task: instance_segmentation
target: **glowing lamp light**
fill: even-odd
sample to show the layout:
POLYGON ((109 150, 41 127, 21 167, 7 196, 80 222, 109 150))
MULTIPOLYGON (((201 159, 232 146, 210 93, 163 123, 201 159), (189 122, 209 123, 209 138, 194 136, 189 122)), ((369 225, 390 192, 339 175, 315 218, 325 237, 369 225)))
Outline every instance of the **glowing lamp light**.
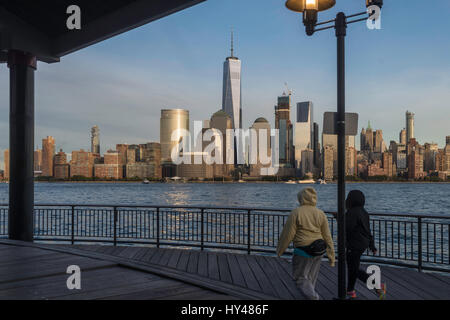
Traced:
POLYGON ((305 12, 305 10, 314 10, 319 12, 322 11, 327 10, 331 8, 336 4, 336 0, 287 0, 286 2, 286 6, 289 10, 297 12, 305 12))
POLYGON ((303 22, 306 28, 306 33, 310 36, 314 34, 315 26, 317 22, 318 16, 318 12, 326 10, 332 8, 336 4, 336 0, 287 0, 286 3, 286 7, 290 10, 303 13, 303 22))

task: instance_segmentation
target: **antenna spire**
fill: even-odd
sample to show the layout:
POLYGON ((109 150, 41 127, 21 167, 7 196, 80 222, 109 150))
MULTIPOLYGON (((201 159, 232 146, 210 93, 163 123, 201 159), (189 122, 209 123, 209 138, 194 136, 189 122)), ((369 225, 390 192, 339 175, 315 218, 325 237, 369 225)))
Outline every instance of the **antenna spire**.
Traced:
POLYGON ((234 57, 234 41, 233 34, 234 36, 233 31, 233 27, 231 30, 231 57, 234 57))

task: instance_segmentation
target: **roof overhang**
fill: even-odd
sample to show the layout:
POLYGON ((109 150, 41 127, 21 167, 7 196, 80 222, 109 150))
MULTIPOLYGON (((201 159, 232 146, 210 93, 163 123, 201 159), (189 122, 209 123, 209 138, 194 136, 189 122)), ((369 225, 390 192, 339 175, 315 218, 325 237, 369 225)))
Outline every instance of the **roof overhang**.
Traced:
POLYGON ((0 62, 6 62, 6 51, 11 50, 18 50, 31 53, 36 56, 38 60, 50 63, 59 61, 61 57, 151 22, 187 8, 207 0, 72 0, 42 0, 38 1, 32 0, 0 0, 0 62), (81 10, 81 17, 82 25, 81 30, 67 30, 66 22, 70 15, 65 12, 70 5, 78 5, 81 10))

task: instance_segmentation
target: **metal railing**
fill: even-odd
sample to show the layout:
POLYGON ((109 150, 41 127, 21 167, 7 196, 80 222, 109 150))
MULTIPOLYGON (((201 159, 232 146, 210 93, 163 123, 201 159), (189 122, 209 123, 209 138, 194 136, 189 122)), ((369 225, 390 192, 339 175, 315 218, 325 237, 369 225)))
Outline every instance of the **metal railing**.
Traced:
MULTIPOLYGON (((150 244, 159 246, 181 246, 205 249, 237 250, 256 253, 274 254, 280 234, 290 211, 286 209, 198 207, 184 206, 137 206, 54 204, 35 204, 34 219, 35 241, 59 241, 71 243, 86 242, 97 242, 117 244, 150 244)), ((378 252, 376 256, 366 251, 364 261, 382 263, 433 271, 450 272, 450 216, 397 214, 371 214, 371 226, 378 252)), ((8 209, 7 205, 0 205, 0 236, 7 237, 7 223, 8 209)), ((335 213, 326 212, 333 238, 336 242, 337 235, 335 213)))

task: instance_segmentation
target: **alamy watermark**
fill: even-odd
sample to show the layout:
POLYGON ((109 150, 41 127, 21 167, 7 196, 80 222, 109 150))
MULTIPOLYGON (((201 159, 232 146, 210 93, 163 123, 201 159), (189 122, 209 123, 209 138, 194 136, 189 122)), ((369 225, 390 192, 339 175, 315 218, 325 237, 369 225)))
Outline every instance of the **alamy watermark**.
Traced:
POLYGON ((369 265, 367 269, 367 274, 369 274, 370 275, 368 279, 366 284, 368 289, 372 290, 377 289, 381 289, 381 271, 379 266, 375 265, 369 265))
POLYGON ((67 267, 66 273, 70 275, 66 281, 66 285, 69 290, 81 290, 81 270, 79 266, 77 265, 71 265, 67 267))
POLYGON ((81 28, 81 10, 79 6, 77 5, 71 5, 67 7, 66 13, 71 15, 67 18, 66 23, 66 25, 69 30, 80 30, 81 28))
POLYGON ((248 129, 227 129, 223 132, 216 128, 203 129, 201 121, 194 121, 194 129, 193 133, 185 129, 176 129, 171 134, 171 142, 178 142, 171 152, 171 158, 173 163, 177 165, 186 164, 202 164, 211 165, 215 164, 240 165, 248 164, 261 166, 260 173, 265 176, 274 175, 278 172, 279 166, 279 129, 252 128, 248 129))
MULTIPOLYGON (((66 13, 71 15, 66 19, 66 25, 69 30, 81 30, 81 8, 77 5, 71 5, 66 8, 66 13)), ((367 12, 369 16, 366 23, 368 28, 371 30, 381 30, 381 9, 376 5, 372 5, 367 8, 367 12)))
POLYGON ((366 22, 368 29, 373 30, 380 30, 381 28, 381 8, 376 5, 372 5, 367 8, 367 11, 369 15, 369 17, 366 22))

